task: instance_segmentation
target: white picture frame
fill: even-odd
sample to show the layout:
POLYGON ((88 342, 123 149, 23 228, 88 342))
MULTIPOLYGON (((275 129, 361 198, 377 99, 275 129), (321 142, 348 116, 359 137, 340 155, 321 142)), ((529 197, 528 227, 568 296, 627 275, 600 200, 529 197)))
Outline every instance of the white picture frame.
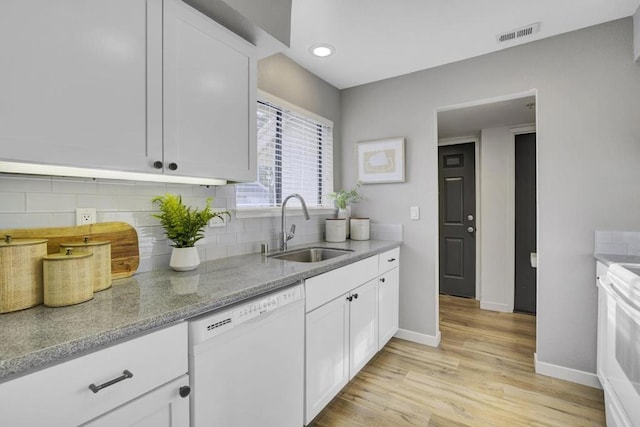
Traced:
POLYGON ((364 184, 383 183, 394 183, 405 182, 405 158, 404 151, 405 139, 401 137, 369 141, 357 142, 357 166, 358 180, 364 184))

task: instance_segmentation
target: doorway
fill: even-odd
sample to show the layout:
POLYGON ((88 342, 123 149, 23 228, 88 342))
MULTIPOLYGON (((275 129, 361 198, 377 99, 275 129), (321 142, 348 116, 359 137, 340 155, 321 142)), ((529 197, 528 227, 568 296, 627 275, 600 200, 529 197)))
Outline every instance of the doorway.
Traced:
POLYGON ((475 159, 475 144, 471 142, 461 144, 438 146, 439 206, 439 271, 440 293, 470 298, 475 298, 476 276, 476 240, 475 236, 476 222, 475 159))
POLYGON ((514 311, 532 314, 536 314, 536 262, 537 258, 536 247, 536 133, 531 133, 515 134, 514 142, 515 164, 515 250, 514 311))
MULTIPOLYGON (((514 133, 535 133, 536 113, 536 90, 439 109, 436 113, 438 144, 457 140, 476 141, 476 210, 474 232, 476 244, 475 298, 480 300, 480 308, 488 310, 510 312, 514 311, 515 285, 515 155, 514 133)), ((442 249, 443 244, 439 238, 438 257, 438 266, 446 274, 448 268, 443 259, 448 257, 442 249)), ((441 292, 447 293, 443 272, 439 271, 436 277, 438 281, 437 294, 441 292)), ((441 227, 439 223, 438 231, 442 236, 441 227)), ((529 252, 525 261, 529 264, 529 252)), ((439 208, 442 202, 439 196, 439 208)))

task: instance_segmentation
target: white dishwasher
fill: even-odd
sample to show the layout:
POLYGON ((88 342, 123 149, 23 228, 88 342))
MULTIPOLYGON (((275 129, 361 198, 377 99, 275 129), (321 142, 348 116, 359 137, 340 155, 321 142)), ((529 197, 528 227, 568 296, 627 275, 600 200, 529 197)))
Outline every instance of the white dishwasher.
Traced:
POLYGON ((190 398, 192 427, 244 427, 252 426, 275 427, 299 427, 303 425, 304 361, 304 289, 302 285, 296 285, 189 321, 189 368, 192 393, 190 398))

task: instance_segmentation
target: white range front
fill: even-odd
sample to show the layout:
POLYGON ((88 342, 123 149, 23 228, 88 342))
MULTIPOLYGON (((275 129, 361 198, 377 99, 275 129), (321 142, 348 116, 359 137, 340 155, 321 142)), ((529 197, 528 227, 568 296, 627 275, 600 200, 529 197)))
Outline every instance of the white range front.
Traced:
POLYGON ((598 283, 599 293, 598 322, 598 376, 605 392, 605 407, 608 427, 640 427, 640 266, 625 264, 612 264, 606 274, 599 274, 598 283))

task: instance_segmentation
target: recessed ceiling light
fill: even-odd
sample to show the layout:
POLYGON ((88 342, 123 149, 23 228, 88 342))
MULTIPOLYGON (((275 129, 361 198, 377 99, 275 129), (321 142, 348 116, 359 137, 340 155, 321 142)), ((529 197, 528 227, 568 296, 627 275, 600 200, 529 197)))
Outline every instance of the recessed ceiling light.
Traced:
POLYGON ((314 56, 321 57, 327 57, 331 55, 335 52, 335 48, 332 46, 328 44, 324 43, 320 43, 318 44, 314 44, 314 45, 310 47, 310 51, 314 56))

